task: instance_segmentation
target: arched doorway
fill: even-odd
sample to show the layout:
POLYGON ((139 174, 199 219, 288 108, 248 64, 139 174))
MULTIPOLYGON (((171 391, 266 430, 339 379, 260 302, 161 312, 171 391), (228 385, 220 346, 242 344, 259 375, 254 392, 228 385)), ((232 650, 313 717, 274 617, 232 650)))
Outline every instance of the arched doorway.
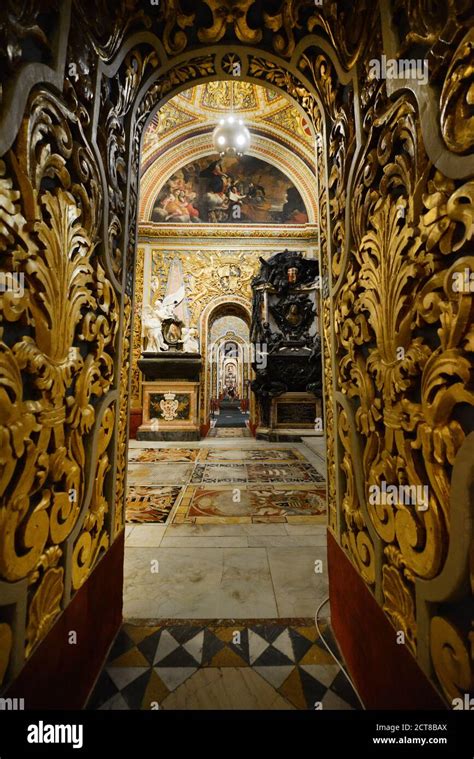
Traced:
MULTIPOLYGON (((151 267, 145 257, 144 276, 167 284, 178 260, 192 318, 199 313, 200 350, 203 364, 201 379, 201 420, 204 430, 212 423, 208 437, 198 443, 168 440, 166 446, 130 442, 127 507, 128 524, 124 608, 125 618, 162 620, 166 609, 177 608, 184 625, 192 612, 197 623, 205 617, 271 620, 282 636, 291 634, 283 629, 281 619, 307 617, 313 609, 313 594, 322 601, 327 588, 325 568, 319 577, 314 570, 315 549, 322 567, 327 565, 323 540, 327 518, 324 440, 318 440, 318 454, 294 434, 288 443, 256 440, 251 434, 255 419, 255 398, 249 387, 253 379, 250 329, 256 309, 251 285, 267 259, 274 257, 289 239, 292 248, 303 246, 305 255, 317 257, 317 242, 314 238, 316 215, 314 196, 305 224, 280 218, 285 200, 271 209, 276 221, 264 224, 204 222, 206 206, 191 196, 197 186, 187 179, 194 176, 186 159, 186 142, 180 146, 180 167, 164 176, 165 193, 160 178, 154 188, 146 185, 145 220, 139 228, 139 243, 151 247, 151 267), (143 547, 139 542, 152 540, 151 525, 139 523, 155 516, 158 510, 150 500, 158 496, 169 497, 163 508, 170 508, 163 526, 163 546, 175 545, 173 556, 157 555, 168 566, 188 555, 186 572, 178 587, 172 579, 153 578, 161 588, 154 600, 145 589, 141 572, 133 578, 128 568, 134 554, 143 547), (189 606, 189 573, 197 573, 206 546, 210 559, 238 566, 234 587, 229 597, 219 571, 205 570, 194 586, 195 602, 189 606), (278 532, 281 547, 291 552, 290 567, 283 572, 280 559, 268 553, 274 532, 278 532), (193 207, 177 219, 173 200, 180 193, 186 193, 193 207), (213 544, 202 545, 204 531, 218 538, 213 544), (158 492, 158 483, 166 482, 174 491, 158 492), (285 590, 290 585, 299 588, 290 599, 285 590), (200 583, 212 584, 214 592, 207 594, 200 583), (192 209, 197 209, 199 221, 190 219, 192 209), (253 576, 254 561, 258 567, 258 577, 253 576), (172 594, 172 607, 165 601, 172 594)), ((189 92, 183 101, 167 101, 186 115, 186 103, 196 96, 189 92)), ((279 102, 274 93, 269 99, 276 114, 279 102)), ((163 287, 152 296, 161 299, 167 292, 163 287)), ((145 171, 158 178, 151 165, 145 171)), ((216 156, 204 156, 209 163, 216 156)), ((145 145, 153 144, 147 135, 145 145)), ((316 182, 314 164, 312 178, 316 182)))
POLYGON ((216 426, 242 427, 248 421, 251 425, 252 419, 246 416, 250 409, 250 385, 252 377, 251 360, 251 351, 248 320, 248 313, 244 313, 246 318, 237 315, 231 305, 231 313, 226 313, 225 307, 218 307, 217 313, 211 314, 209 322, 209 346, 211 367, 210 388, 209 393, 210 397, 211 415, 216 426))
MULTIPOLYGON (((250 402, 249 383, 252 377, 251 360, 251 349, 249 337, 250 325, 250 305, 222 299, 220 303, 211 303, 208 310, 203 313, 202 319, 203 331, 206 335, 206 351, 209 367, 206 377, 205 402, 206 413, 215 425, 220 409, 220 400, 233 400, 235 408, 240 408, 243 413, 250 412, 250 402)), ((235 420, 240 417, 235 413, 235 420)), ((248 421, 252 422, 252 414, 248 421)))
MULTIPOLYGON (((458 633, 451 605, 466 594, 469 545, 464 538, 468 487, 464 456, 472 443, 461 405, 472 403, 466 380, 465 293, 459 310, 439 282, 464 253, 468 226, 446 213, 456 245, 452 250, 433 219, 432 209, 455 206, 472 171, 471 147, 464 130, 452 130, 451 108, 456 96, 446 82, 462 57, 464 29, 448 12, 448 21, 427 19, 427 30, 419 40, 428 57, 444 60, 433 82, 381 81, 370 65, 373 55, 403 55, 390 4, 357 4, 313 10, 297 4, 295 25, 284 14, 265 14, 248 2, 242 14, 218 16, 208 5, 204 22, 167 3, 168 16, 124 18, 122 5, 99 30, 82 5, 66 3, 49 20, 58 33, 46 55, 40 46, 27 47, 26 66, 15 66, 24 53, 23 45, 7 45, 9 92, 2 105, 2 187, 7 197, 5 249, 15 241, 13 264, 28 278, 29 301, 13 309, 7 301, 2 349, 9 371, 5 404, 25 426, 6 450, 6 535, 28 536, 27 552, 19 556, 13 538, 1 568, 6 598, 1 640, 8 680, 16 676, 61 610, 72 613, 71 602, 122 534, 127 440, 127 417, 140 135, 153 109, 190 83, 233 75, 284 90, 309 114, 316 133, 320 242, 326 286, 323 301, 330 520, 334 553, 346 568, 348 556, 362 597, 374 597, 394 626, 400 623, 421 668, 449 696, 456 685, 444 654, 452 637, 467 661, 467 629, 458 633), (431 507, 425 515, 370 509, 367 487, 399 466, 406 463, 400 482, 431 484, 431 507), (63 267, 59 284, 48 284, 64 249, 81 260, 77 268, 63 267), (42 621, 35 614, 45 597, 54 599, 42 621), (433 415, 439 392, 453 399, 433 415), (395 352, 400 347, 408 356, 399 373, 395 352), (451 40, 431 55, 432 39, 451 40), (457 34, 441 36, 449 21, 457 34), (427 239, 432 247, 426 260, 422 254, 427 239), (43 501, 37 484, 48 482, 43 501), (399 333, 407 338, 403 346, 396 345, 399 333), (15 478, 20 469, 32 478, 15 478), (455 357, 446 361, 447 344, 455 357), (459 536, 455 553, 451 534, 459 536)), ((47 49, 51 26, 42 34, 12 25, 13 37, 33 32, 47 49)), ((397 7, 409 29, 413 20, 397 7)))

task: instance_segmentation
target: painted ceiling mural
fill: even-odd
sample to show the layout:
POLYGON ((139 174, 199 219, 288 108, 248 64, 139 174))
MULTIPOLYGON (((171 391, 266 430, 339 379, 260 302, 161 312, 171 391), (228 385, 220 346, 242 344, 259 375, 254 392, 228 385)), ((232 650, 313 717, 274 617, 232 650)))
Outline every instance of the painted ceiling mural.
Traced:
POLYGON ((191 162, 171 176, 159 192, 153 206, 151 221, 162 223, 250 223, 273 224, 308 223, 308 217, 301 195, 292 182, 277 168, 253 156, 232 157, 226 156, 222 159, 217 154, 191 162))
MULTIPOLYGON (((211 156, 213 152, 212 133, 222 116, 231 113, 238 114, 250 131, 252 138, 248 155, 272 165, 289 178, 288 188, 293 184, 299 189, 290 191, 290 202, 293 206, 283 220, 281 213, 285 200, 284 195, 278 198, 273 211, 280 212, 275 218, 276 222, 298 223, 314 222, 318 214, 312 191, 315 179, 314 138, 307 118, 290 100, 270 88, 247 82, 221 80, 195 86, 176 95, 163 105, 153 116, 144 134, 141 161, 140 219, 148 221, 179 222, 208 221, 206 212, 201 216, 202 206, 190 203, 188 197, 171 198, 171 214, 156 209, 157 194, 171 178, 177 166, 182 167, 211 156), (189 207, 187 211, 180 205, 184 199, 189 207)), ((255 208, 247 208, 247 223, 254 221, 267 222, 268 214, 257 212, 262 204, 260 198, 258 203, 250 203, 255 208)), ((189 194, 210 192, 204 187, 191 189, 189 194)), ((222 198, 213 198, 214 204, 222 205, 222 198)), ((215 213, 222 220, 227 221, 225 213, 215 213)))
POLYGON ((195 127, 207 122, 215 123, 221 114, 230 111, 245 115, 246 122, 268 130, 275 129, 280 130, 303 150, 307 150, 311 157, 314 153, 314 145, 308 120, 294 105, 291 101, 272 89, 248 82, 230 81, 217 81, 199 85, 176 95, 155 113, 144 136, 143 147, 145 164, 150 151, 154 150, 158 141, 162 146, 184 128, 195 127))
MULTIPOLYGON (((257 0, 185 3, 165 0, 130 18, 133 2, 100 3, 99 15, 91 3, 6 3, 6 44, 0 45, 0 114, 1 270, 25 276, 25 295, 13 306, 8 293, 2 293, 2 540, 0 544, 0 681, 9 685, 108 550, 124 531, 129 359, 141 129, 153 108, 185 83, 220 77, 239 60, 254 79, 270 81, 295 97, 319 132, 323 121, 332 139, 317 141, 322 269, 330 282, 322 304, 326 389, 326 426, 330 528, 396 632, 402 632, 412 653, 449 704, 472 687, 472 630, 468 592, 473 582, 470 538, 472 479, 472 291, 453 292, 452 277, 466 268, 474 235, 472 95, 472 2, 433 3, 423 0, 316 4, 294 0, 281 6, 289 13, 266 12, 257 0), (405 487, 430 486, 429 509, 419 512, 388 503, 380 509, 369 502, 368 488, 386 481, 405 487), (389 79, 372 70, 373 57, 405 58, 411 48, 431 64, 428 84, 389 79)), ((229 260, 216 261, 205 251, 206 265, 192 273, 199 297, 248 297, 250 261, 239 260, 240 278, 229 260)), ((184 113, 197 121, 174 128, 171 109, 162 125, 162 144, 148 143, 147 160, 187 129, 210 125, 194 105, 196 94, 182 97, 184 113)), ((295 161, 311 149, 303 139, 267 122, 269 117, 255 111, 251 117, 294 147, 295 161)), ((384 659, 379 660, 380 690, 392 699, 384 659)), ((361 633, 348 618, 353 636, 361 633)))

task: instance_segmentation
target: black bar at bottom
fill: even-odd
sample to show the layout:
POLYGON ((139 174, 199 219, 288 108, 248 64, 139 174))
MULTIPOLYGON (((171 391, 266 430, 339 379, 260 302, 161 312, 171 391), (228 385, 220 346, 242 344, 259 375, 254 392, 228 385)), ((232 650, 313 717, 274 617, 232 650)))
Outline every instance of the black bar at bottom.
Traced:
POLYGON ((72 712, 0 711, 0 759, 21 759, 32 756, 59 757, 98 757, 104 750, 108 759, 146 755, 150 751, 160 753, 188 748, 194 752, 200 747, 214 755, 218 753, 225 759, 225 753, 229 750, 263 747, 267 757, 270 747, 278 747, 282 753, 289 750, 293 752, 303 745, 312 750, 348 751, 366 757, 411 757, 471 759, 474 755, 473 720, 469 711, 421 712, 282 711, 158 711, 86 711, 72 712))

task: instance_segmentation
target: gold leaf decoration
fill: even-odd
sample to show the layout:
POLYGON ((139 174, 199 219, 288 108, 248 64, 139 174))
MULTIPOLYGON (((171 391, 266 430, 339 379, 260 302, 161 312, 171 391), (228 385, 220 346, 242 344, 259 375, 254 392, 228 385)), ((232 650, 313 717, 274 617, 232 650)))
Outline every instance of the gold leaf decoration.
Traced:
POLYGON ((135 283, 135 293, 133 317, 133 346, 131 376, 131 386, 130 393, 132 406, 140 407, 141 395, 141 373, 138 367, 138 361, 141 355, 142 345, 142 319, 143 299, 144 277, 144 248, 138 246, 136 256, 135 283))
MULTIPOLYGON (((273 1, 270 10, 254 0, 204 0, 198 13, 184 0, 165 0, 147 17, 136 0, 98 0, 96 13, 87 13, 88 4, 73 2, 69 38, 64 87, 49 55, 59 17, 65 28, 70 6, 45 14, 8 3, 8 24, 0 45, 0 56, 13 76, 0 116, 6 148, 0 162, 0 261, 2 273, 25 275, 23 296, 0 292, 0 576, 6 582, 25 581, 21 604, 27 608, 26 656, 40 643, 60 609, 65 578, 67 598, 85 582, 123 524, 134 223, 141 128, 154 108, 184 88, 233 72, 237 61, 253 80, 279 89, 303 109, 316 132, 318 225, 322 275, 321 320, 323 332, 329 521, 333 532, 397 629, 402 629, 426 671, 449 700, 472 688, 470 662, 474 637, 467 620, 468 561, 448 591, 444 575, 454 521, 466 518, 467 503, 454 503, 453 468, 468 433, 473 402, 474 309, 471 290, 454 291, 453 277, 473 268, 474 189, 472 176, 457 176, 460 155, 468 168, 473 152, 473 14, 471 1, 392 0, 385 8, 368 0, 316 5, 310 0, 273 1), (385 53, 399 58, 413 49, 430 65, 424 100, 417 88, 390 86, 369 73, 370 62, 385 53), (383 484, 428 488, 428 509, 422 512, 403 503, 368 504, 369 486, 383 484), (28 92, 15 86, 27 35, 39 44, 44 65, 29 67, 28 92), (68 64, 73 51, 79 51, 79 70, 94 86, 72 87, 68 64), (419 598, 433 617, 430 630, 415 631, 419 598), (441 136, 442 146, 432 139, 435 129, 441 136), (59 568, 72 555, 72 566, 59 568)), ((233 301, 246 309, 253 262, 244 260, 238 278, 220 252, 205 277, 197 266, 184 272, 202 303, 233 301)), ((0 675, 6 680, 12 646, 20 659, 25 636, 12 642, 12 629, 0 625, 0 675)), ((258 241, 259 229, 242 232, 237 229, 208 232, 237 244, 241 233, 258 241)), ((185 228, 160 230, 150 224, 144 231, 186 239, 196 232, 185 228)), ((196 299, 191 305, 195 321, 202 309, 196 299)), ((308 234, 305 229, 292 232, 294 242, 308 234)), ((279 229, 267 233, 279 246, 279 229)), ((238 82, 244 105, 247 83, 238 82)))
MULTIPOLYGON (((124 527, 125 513, 125 487, 127 468, 127 451, 129 411, 129 376, 131 356, 130 351, 132 311, 130 299, 125 295, 123 335, 122 345, 123 367, 120 386, 118 443, 117 449, 115 495, 114 536, 120 533, 124 527)), ((136 335, 138 341, 138 355, 140 355, 141 347, 141 328, 140 335, 136 335)))
POLYGON ((398 571, 395 567, 385 565, 383 568, 383 578, 382 585, 384 597, 384 601, 383 608, 391 619, 397 631, 403 632, 405 637, 405 643, 414 654, 416 647, 416 624, 414 612, 414 603, 411 592, 398 571))
POLYGON ((252 29, 248 24, 247 15, 251 7, 255 5, 255 0, 203 0, 212 12, 213 22, 211 26, 207 28, 199 28, 198 37, 201 42, 208 44, 219 42, 225 34, 227 25, 231 24, 238 39, 242 42, 251 44, 255 44, 261 41, 263 35, 261 29, 252 29))
POLYGON ((60 612, 60 606, 64 588, 63 577, 65 571, 61 568, 47 570, 34 596, 30 605, 27 629, 26 632, 26 656, 30 655, 37 642, 41 640, 49 629, 60 612))
POLYGON ((107 451, 114 431, 115 415, 113 406, 109 406, 104 413, 98 434, 97 455, 97 461, 94 476, 94 486, 90 505, 83 524, 83 529, 74 545, 72 560, 72 583, 75 590, 79 589, 83 585, 96 563, 102 551, 107 550, 110 544, 109 532, 105 528, 105 517, 109 510, 109 504, 104 494, 105 479, 110 469, 109 455, 107 451))
POLYGON ((165 22, 163 34, 163 42, 165 49, 168 54, 178 54, 186 48, 187 42, 187 37, 183 30, 194 25, 195 18, 195 14, 185 14, 182 9, 180 0, 166 0, 162 5, 160 12, 160 19, 165 22), (172 35, 177 25, 179 30, 172 35))
POLYGON ((464 699, 464 695, 472 693, 474 689, 474 676, 472 660, 467 634, 453 620, 438 616, 434 616, 431 621, 430 640, 432 661, 438 680, 449 703, 452 704, 453 699, 458 698, 464 699))
POLYGON ((367 584, 373 585, 375 581, 375 557, 373 543, 368 533, 365 521, 358 499, 355 480, 354 465, 352 458, 352 448, 349 433, 350 427, 346 412, 342 410, 339 415, 339 435, 344 447, 344 455, 341 466, 346 478, 346 486, 342 504, 342 513, 344 517, 345 527, 342 537, 342 544, 367 584))
POLYGON ((441 95, 441 131, 446 144, 455 153, 464 154, 472 151, 474 144, 474 115, 473 111, 474 99, 474 30, 470 29, 454 54, 446 78, 441 95))

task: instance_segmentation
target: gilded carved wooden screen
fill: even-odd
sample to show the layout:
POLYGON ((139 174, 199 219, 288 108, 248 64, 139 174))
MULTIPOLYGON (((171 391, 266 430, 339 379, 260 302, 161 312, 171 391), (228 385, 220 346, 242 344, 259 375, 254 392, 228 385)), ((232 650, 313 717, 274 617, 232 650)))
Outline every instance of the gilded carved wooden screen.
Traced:
POLYGON ((267 13, 253 0, 202 0, 192 3, 164 0, 156 8, 145 2, 5 2, 0 13, 0 258, 4 284, 0 297, 0 683, 12 680, 122 528, 140 139, 151 112, 175 93, 200 81, 233 76, 282 89, 304 109, 316 129, 320 245, 325 283, 322 295, 325 372, 325 414, 328 445, 330 528, 421 666, 448 700, 470 688, 471 621, 465 609, 472 579, 469 570, 474 436, 469 425, 473 401, 472 246, 474 219, 473 12, 470 0, 455 0, 435 7, 421 0, 350 0, 320 5, 304 0, 288 0, 267 13), (428 487, 428 508, 422 511, 388 503, 371 503, 369 488, 383 482, 398 486, 428 487), (413 55, 427 62, 409 80, 396 63, 413 55))

